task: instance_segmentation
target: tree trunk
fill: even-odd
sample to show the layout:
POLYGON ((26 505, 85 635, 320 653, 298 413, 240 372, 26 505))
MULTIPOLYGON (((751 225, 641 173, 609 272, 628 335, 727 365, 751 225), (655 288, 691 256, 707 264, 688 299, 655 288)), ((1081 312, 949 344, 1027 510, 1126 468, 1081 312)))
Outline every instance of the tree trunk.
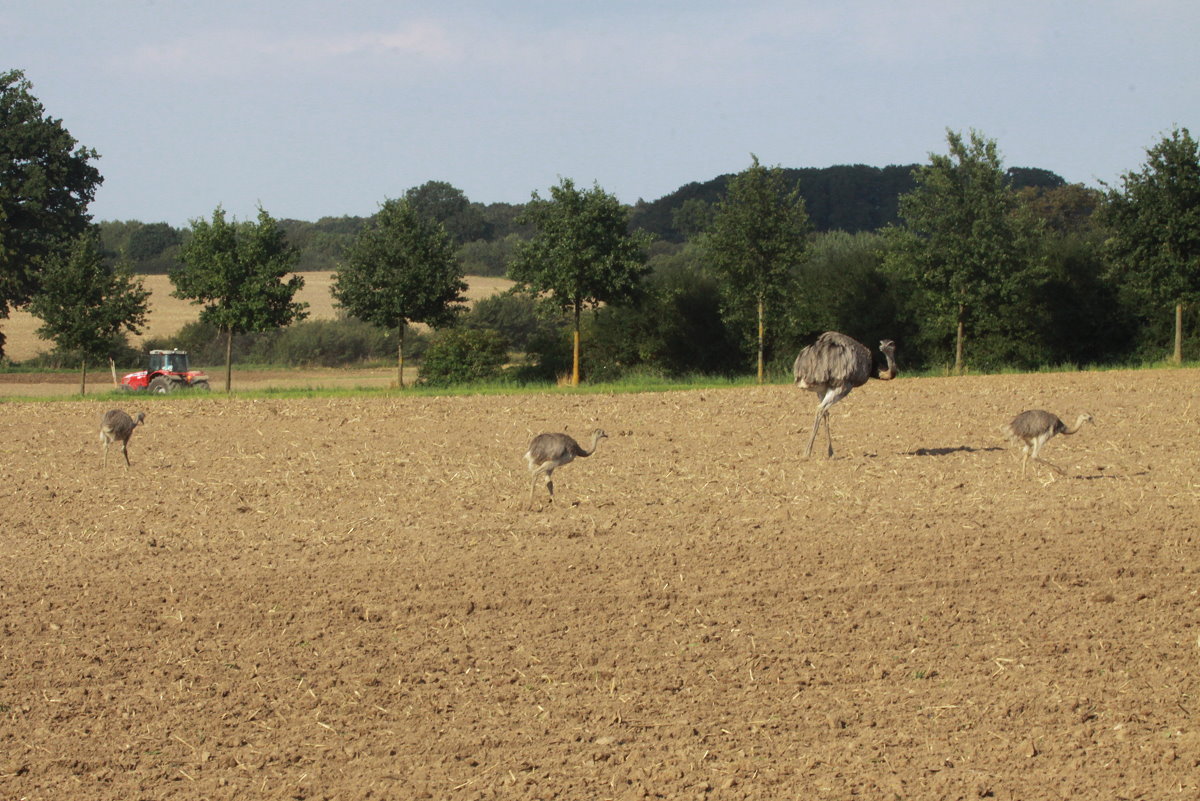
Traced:
POLYGON ((403 374, 404 366, 404 348, 405 332, 406 326, 403 320, 399 323, 398 332, 398 385, 401 390, 405 387, 403 374))
POLYGON ((1182 354, 1183 332, 1182 334, 1183 322, 1183 303, 1177 303, 1175 309, 1175 335, 1173 361, 1177 364, 1182 364, 1183 359, 1182 354))
POLYGON ((764 303, 762 298, 760 297, 757 304, 758 330, 757 369, 757 383, 762 384, 764 380, 764 340, 765 336, 764 313, 764 303))
POLYGON ((232 345, 232 327, 230 326, 227 330, 226 353, 226 390, 227 394, 231 394, 231 385, 232 345))
POLYGON ((81 379, 80 392, 81 396, 85 394, 86 390, 86 386, 87 364, 86 359, 84 359, 81 368, 81 379))
POLYGON ((580 305, 577 301, 574 308, 573 356, 573 362, 571 382, 571 386, 578 386, 580 382, 580 326, 581 310, 580 305))
POLYGON ((963 352, 965 333, 965 305, 960 304, 959 308, 957 324, 955 370, 957 374, 961 375, 963 371, 963 352))

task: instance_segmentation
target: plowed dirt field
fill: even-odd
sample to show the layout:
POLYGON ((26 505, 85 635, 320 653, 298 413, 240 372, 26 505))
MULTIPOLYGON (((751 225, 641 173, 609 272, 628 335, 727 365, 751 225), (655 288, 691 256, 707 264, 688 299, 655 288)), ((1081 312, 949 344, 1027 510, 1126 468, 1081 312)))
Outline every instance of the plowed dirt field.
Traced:
POLYGON ((1200 798, 1200 476, 1197 472, 1200 370, 872 381, 832 410, 835 459, 802 457, 816 398, 788 387, 618 395, 263 400, 211 397, 130 398, 123 408, 148 415, 130 442, 131 468, 114 451, 104 469, 97 432, 104 402, 5 403, 0 472, 0 799, 449 799, 1200 798), (1093 413, 1098 425, 1051 441, 1044 454, 1068 473, 1056 481, 1040 466, 1022 478, 1018 454, 1001 439, 999 427, 1024 408, 1093 413), (527 510, 529 478, 521 457, 533 433, 562 429, 582 439, 597 425, 610 433, 596 454, 556 473, 557 502, 527 510))

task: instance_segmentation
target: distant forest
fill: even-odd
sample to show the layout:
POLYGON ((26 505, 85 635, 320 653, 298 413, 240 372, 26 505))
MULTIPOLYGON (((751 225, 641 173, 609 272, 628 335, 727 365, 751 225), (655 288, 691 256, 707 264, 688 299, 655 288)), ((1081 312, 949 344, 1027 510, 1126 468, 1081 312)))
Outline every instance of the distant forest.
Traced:
MULTIPOLYGON (((897 221, 898 197, 914 189, 913 165, 878 167, 859 165, 784 169, 788 182, 797 183, 816 232, 842 231, 850 234, 875 231, 897 221)), ((432 182, 408 191, 408 196, 444 223, 456 242, 467 275, 503 275, 516 242, 530 234, 515 222, 525 205, 502 203, 484 204, 471 202, 458 190, 446 183, 432 182)), ((726 174, 702 183, 690 183, 655 201, 640 200, 632 206, 631 227, 647 231, 657 240, 677 244, 704 230, 732 175, 726 174)), ((127 261, 137 273, 167 273, 177 262, 177 254, 188 229, 177 229, 164 222, 101 221, 102 242, 112 258, 127 261)), ((313 222, 285 219, 279 222, 300 253, 299 271, 336 270, 343 253, 370 217, 325 217, 313 222)), ((1066 185, 1062 177, 1043 169, 1014 167, 1006 171, 1015 189, 1053 189, 1066 185)))

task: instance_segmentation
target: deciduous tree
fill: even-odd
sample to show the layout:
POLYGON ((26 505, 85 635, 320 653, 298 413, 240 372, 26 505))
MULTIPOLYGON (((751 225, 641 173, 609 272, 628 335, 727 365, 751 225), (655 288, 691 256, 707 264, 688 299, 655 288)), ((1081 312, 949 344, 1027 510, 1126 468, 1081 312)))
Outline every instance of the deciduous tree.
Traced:
MULTIPOLYGON (((70 250, 72 242, 88 228, 90 217, 86 210, 103 178, 92 162, 99 157, 95 151, 78 145, 60 121, 47 116, 43 106, 31 93, 31 84, 19 69, 0 73, 0 318, 7 318, 11 309, 25 305, 38 292, 43 269, 50 258, 70 250)), ((0 332, 0 357, 3 353, 4 336, 0 332)))
POLYGON ((574 323, 571 384, 578 385, 580 378, 580 322, 583 309, 590 305, 615 302, 631 295, 646 271, 646 251, 649 235, 629 232, 629 211, 596 184, 591 190, 578 190, 571 179, 563 179, 559 185, 550 188, 550 199, 544 199, 535 191, 518 223, 534 225, 536 232, 531 240, 520 244, 509 271, 510 278, 534 292, 550 294, 562 309, 570 312, 574 323))
POLYGON ((1200 155, 1196 141, 1184 127, 1174 130, 1147 151, 1147 160, 1140 171, 1124 174, 1120 188, 1109 188, 1101 215, 1111 234, 1107 241, 1112 266, 1110 275, 1128 290, 1153 306, 1175 308, 1175 338, 1173 361, 1182 362, 1183 328, 1183 307, 1200 301, 1200 155))
MULTIPOLYGON (((1016 308, 1049 278, 1038 250, 1040 225, 1018 199, 1004 170, 995 142, 972 130, 968 142, 959 133, 947 131, 949 154, 930 154, 930 163, 913 171, 917 187, 900 198, 901 225, 885 229, 889 239, 884 268, 912 284, 932 309, 933 316, 953 323, 955 330, 955 369, 961 373, 964 365, 964 344, 968 320, 1016 308)), ((1020 333, 1010 324, 1008 334, 1020 333)))
POLYGON ((191 222, 190 234, 180 251, 181 266, 169 275, 175 287, 173 295, 203 305, 199 320, 214 326, 226 334, 226 391, 231 392, 232 342, 235 333, 256 332, 282 327, 307 316, 306 303, 294 301, 295 295, 303 286, 305 280, 296 274, 284 280, 294 269, 299 255, 286 241, 283 230, 267 212, 260 207, 257 222, 227 222, 224 209, 217 207, 210 221, 196 219, 191 222))
POLYGON ((44 322, 37 332, 40 337, 54 341, 60 350, 79 353, 81 357, 80 395, 85 393, 88 361, 101 359, 111 351, 124 332, 139 334, 148 314, 150 293, 125 265, 109 267, 103 258, 97 231, 90 230, 76 238, 69 252, 52 256, 44 267, 42 289, 29 303, 30 312, 44 322))
POLYGON ((798 186, 789 187, 781 167, 765 168, 754 155, 752 165, 729 181, 727 193, 718 205, 706 245, 715 265, 725 274, 729 291, 736 302, 753 306, 757 322, 757 376, 760 383, 764 380, 765 349, 768 314, 777 309, 786 296, 791 274, 803 257, 810 224, 798 186))
POLYGON ((416 322, 437 326, 448 322, 461 307, 467 287, 450 237, 441 223, 421 215, 408 199, 388 199, 382 206, 370 225, 358 235, 334 279, 333 296, 353 316, 381 327, 398 330, 398 385, 403 387, 405 330, 408 324, 416 322))

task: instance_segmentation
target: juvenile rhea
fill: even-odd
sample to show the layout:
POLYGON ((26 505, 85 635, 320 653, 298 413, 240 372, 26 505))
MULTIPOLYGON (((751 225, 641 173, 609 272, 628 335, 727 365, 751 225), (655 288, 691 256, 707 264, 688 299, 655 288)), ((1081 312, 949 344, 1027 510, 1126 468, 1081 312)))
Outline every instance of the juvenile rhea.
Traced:
POLYGON ((1078 416, 1074 426, 1069 428, 1058 416, 1043 410, 1029 410, 1021 413, 1005 427, 1005 433, 1017 444, 1021 445, 1023 450, 1022 475, 1026 472, 1027 464, 1029 460, 1045 464, 1060 475, 1066 475, 1061 468, 1041 458, 1040 453, 1045 444, 1057 434, 1070 435, 1076 433, 1086 421, 1094 424, 1094 418, 1088 413, 1082 413, 1078 416))
POLYGON ((551 475, 555 469, 571 462, 577 457, 588 457, 594 453, 600 440, 608 437, 602 429, 597 429, 592 432, 591 448, 585 450, 570 436, 564 433, 541 433, 534 438, 524 456, 532 475, 530 495, 530 507, 533 508, 535 488, 539 475, 544 475, 551 502, 554 498, 554 486, 551 475))
POLYGON ((144 413, 139 412, 134 419, 121 409, 112 409, 103 415, 100 431, 100 440, 104 446, 104 463, 106 467, 109 446, 114 442, 120 442, 128 469, 130 463, 128 452, 128 443, 134 429, 144 422, 144 413))

